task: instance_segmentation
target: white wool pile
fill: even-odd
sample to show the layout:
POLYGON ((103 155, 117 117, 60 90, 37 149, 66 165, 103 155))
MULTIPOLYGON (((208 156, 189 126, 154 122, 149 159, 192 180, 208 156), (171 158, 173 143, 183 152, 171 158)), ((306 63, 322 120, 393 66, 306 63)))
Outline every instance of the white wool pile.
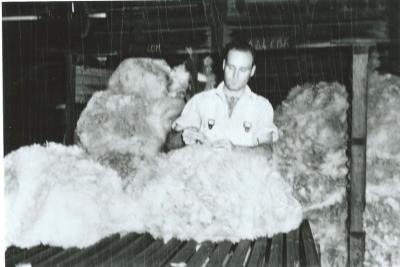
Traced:
POLYGON ((187 239, 192 238, 199 241, 208 240, 218 241, 225 240, 238 241, 242 239, 252 239, 266 235, 270 236, 280 232, 287 232, 298 227, 302 219, 302 209, 299 203, 292 195, 291 188, 274 168, 272 162, 268 160, 264 154, 251 149, 237 149, 233 150, 210 147, 206 145, 196 145, 183 148, 158 157, 155 164, 141 167, 135 176, 125 180, 126 188, 143 208, 147 231, 156 237, 187 239))
POLYGON ((137 94, 147 98, 153 99, 162 97, 167 95, 168 75, 172 68, 167 64, 165 60, 160 59, 142 58, 130 58, 122 61, 111 76, 108 82, 108 89, 117 94, 137 94))
MULTIPOLYGON (((78 124, 78 133, 83 148, 50 144, 44 147, 35 145, 19 149, 6 157, 7 243, 23 247, 28 247, 42 243, 66 247, 75 246, 82 247, 87 246, 112 233, 129 231, 146 232, 165 239, 176 237, 183 239, 212 240, 251 238, 288 231, 298 227, 302 218, 302 210, 297 200, 292 197, 290 189, 263 154, 251 149, 233 151, 197 146, 189 147, 166 154, 157 153, 171 124, 171 118, 180 112, 180 99, 167 96, 151 98, 157 94, 145 93, 153 88, 128 88, 124 82, 110 83, 113 87, 95 94, 82 114, 78 124)), ((170 92, 179 92, 178 88, 182 85, 182 79, 175 79, 170 84, 170 92)), ((125 77, 119 69, 113 79, 125 77)), ((183 70, 176 69, 172 77, 183 70)))
POLYGON ((370 74, 368 86, 368 109, 367 113, 368 135, 368 155, 370 158, 375 157, 382 159, 392 159, 400 162, 400 135, 398 132, 400 113, 399 115, 400 103, 400 78, 397 76, 389 74, 381 75, 376 72, 370 74))
POLYGON ((398 132, 400 120, 400 77, 388 74, 382 75, 375 72, 369 76, 368 91, 368 112, 367 129, 368 133, 367 142, 367 175, 366 198, 366 209, 364 215, 364 227, 366 231, 366 243, 365 266, 400 266, 400 229, 398 223, 400 220, 400 135, 398 132))
POLYGON ((124 60, 110 77, 108 89, 94 94, 83 111, 77 123, 77 134, 82 145, 91 155, 106 165, 111 166, 118 171, 120 175, 124 176, 133 171, 143 157, 151 157, 161 150, 171 126, 171 121, 175 119, 183 109, 184 103, 182 96, 187 88, 189 79, 189 74, 182 65, 172 69, 162 60, 138 58, 124 60))
POLYGON ((147 99, 155 99, 163 97, 169 94, 173 96, 185 92, 189 84, 190 75, 183 64, 171 68, 165 60, 148 58, 129 58, 122 61, 113 73, 108 82, 108 89, 117 94, 135 94, 147 99))
POLYGON ((143 161, 134 174, 123 179, 114 171, 95 162, 84 151, 77 147, 67 147, 51 143, 44 147, 36 145, 19 149, 6 157, 6 211, 7 219, 6 236, 7 244, 23 247, 30 247, 41 243, 65 247, 85 247, 94 243, 108 235, 119 232, 149 232, 154 236, 167 240, 171 238, 220 241, 227 240, 253 239, 262 236, 289 231, 298 227, 302 219, 302 210, 298 201, 292 196, 290 186, 284 182, 272 165, 262 153, 247 149, 233 151, 196 145, 160 155, 151 161, 143 161))
POLYGON ((344 266, 346 261, 345 220, 347 216, 346 201, 345 197, 347 180, 346 176, 348 171, 346 164, 347 131, 346 112, 349 106, 345 88, 337 83, 321 82, 315 85, 307 84, 293 88, 286 99, 276 111, 275 116, 275 122, 281 132, 280 137, 274 148, 274 157, 279 163, 280 169, 283 175, 292 186, 304 208, 305 216, 309 218, 315 239, 321 246, 322 266, 344 266))
POLYGON ((184 105, 183 100, 176 98, 166 97, 154 100, 151 104, 144 101, 143 98, 133 95, 116 95, 109 91, 103 91, 95 93, 82 113, 77 125, 77 134, 82 145, 93 157, 109 164, 119 171, 120 174, 124 176, 133 169, 129 166, 134 166, 136 161, 143 157, 151 157, 159 152, 165 141, 168 132, 171 126, 171 121, 179 115, 184 105))
POLYGON ((114 196, 120 194, 121 182, 116 172, 102 166, 98 163, 88 158, 87 154, 81 149, 75 146, 67 147, 57 144, 51 143, 45 146, 34 145, 27 147, 23 147, 9 154, 5 159, 5 212, 6 218, 5 222, 6 244, 22 247, 29 247, 43 243, 57 246, 61 244, 66 247, 75 246, 84 247, 97 241, 100 237, 109 235, 113 233, 113 220, 108 211, 114 200, 114 196))

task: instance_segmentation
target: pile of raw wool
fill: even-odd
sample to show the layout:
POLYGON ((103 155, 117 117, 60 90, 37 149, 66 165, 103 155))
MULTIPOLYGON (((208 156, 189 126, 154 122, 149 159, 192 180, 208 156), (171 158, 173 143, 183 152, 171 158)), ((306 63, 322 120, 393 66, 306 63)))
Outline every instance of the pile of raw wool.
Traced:
POLYGON ((23 147, 7 155, 5 159, 5 236, 6 246, 13 245, 21 247, 32 247, 40 243, 68 247, 74 246, 83 247, 93 244, 100 238, 114 233, 114 223, 111 205, 117 201, 115 197, 121 195, 121 180, 116 172, 109 168, 102 166, 87 155, 84 150, 76 146, 64 146, 60 144, 50 143, 44 146, 36 145, 23 147))
POLYGON ((398 223, 400 220, 400 134, 398 133, 400 118, 400 77, 389 74, 382 75, 377 72, 373 72, 369 77, 368 89, 367 152, 367 174, 366 197, 366 207, 364 215, 364 227, 366 231, 366 243, 365 266, 400 266, 400 231, 398 223))
MULTIPOLYGON (((302 220, 302 207, 292 194, 291 186, 284 181, 271 160, 265 156, 265 151, 246 148, 236 148, 232 149, 217 148, 210 145, 193 145, 172 151, 167 154, 161 154, 149 165, 142 164, 134 176, 128 176, 124 181, 124 187, 127 194, 133 197, 133 202, 140 203, 142 220, 146 223, 146 230, 155 236, 164 238, 175 237, 182 239, 194 239, 198 241, 210 240, 215 241, 229 240, 236 242, 242 239, 253 239, 266 235, 271 236, 277 233, 286 232, 297 228, 302 220)), ((127 225, 122 228, 128 228, 131 220, 126 220, 127 225)))
POLYGON ((167 241, 171 236, 183 239, 193 238, 199 241, 207 239, 216 241, 226 239, 234 241, 244 238, 252 239, 262 235, 272 235, 279 232, 286 232, 298 227, 302 219, 302 209, 299 203, 292 195, 291 188, 282 178, 265 154, 248 149, 230 150, 196 145, 171 152, 167 154, 158 152, 171 125, 171 119, 178 109, 174 104, 179 100, 171 82, 169 93, 175 93, 171 98, 162 87, 154 87, 164 93, 146 93, 153 88, 148 84, 140 89, 134 87, 129 90, 128 82, 125 86, 123 77, 136 77, 131 72, 133 67, 136 75, 163 76, 164 71, 154 74, 156 67, 146 60, 135 60, 121 65, 111 77, 108 90, 95 94, 82 115, 78 128, 81 146, 67 147, 51 143, 43 147, 35 145, 21 148, 6 156, 6 218, 12 218, 7 226, 6 237, 8 245, 15 244, 26 247, 42 243, 66 247, 74 246, 83 247, 91 244, 111 233, 124 232, 148 232, 167 241), (167 100, 164 107, 162 100, 167 100))
POLYGON ((349 106, 345 88, 337 83, 320 82, 319 84, 313 85, 307 84, 293 88, 286 99, 276 111, 275 116, 275 122, 281 132, 280 137, 274 148, 274 156, 277 161, 283 176, 293 188, 305 211, 305 215, 310 221, 315 239, 320 245, 322 266, 344 266, 346 261, 345 220, 347 216, 346 200, 347 166, 346 148, 347 136, 347 128, 346 113, 349 106))
MULTIPOLYGON (((174 117, 178 109, 170 109, 178 105, 171 105, 169 101, 165 107, 157 99, 170 100, 162 90, 166 86, 156 87, 147 83, 142 87, 136 85, 131 89, 121 89, 132 85, 142 71, 145 75, 160 76, 164 72, 156 72, 149 68, 138 69, 138 62, 133 60, 131 64, 121 64, 109 80, 110 95, 100 94, 93 97, 81 117, 80 121, 89 121, 84 132, 78 123, 78 133, 89 153, 97 156, 101 163, 114 168, 124 177, 123 186, 125 193, 132 198, 129 203, 141 203, 135 212, 126 213, 127 218, 119 228, 128 231, 146 231, 155 236, 164 238, 175 237, 183 239, 193 238, 199 241, 207 239, 217 241, 225 239, 236 241, 242 238, 255 238, 262 235, 272 235, 279 232, 285 232, 298 227, 302 218, 302 210, 297 200, 292 197, 290 187, 268 161, 266 156, 252 153, 250 150, 238 151, 223 150, 210 147, 195 146, 175 151, 168 154, 158 154, 160 149, 171 126, 170 120, 165 120, 165 116, 174 117), (122 92, 125 104, 113 105, 108 103, 114 99, 121 100, 121 93, 116 96, 114 92, 122 92), (104 114, 107 119, 92 124, 98 113, 104 114), (160 94, 154 92, 147 95, 148 90, 159 90, 160 94), (126 71, 128 76, 136 78, 124 79, 126 71), (129 92, 129 99, 126 98, 125 92, 129 92)), ((158 78, 157 82, 164 83, 164 79, 158 78)), ((174 75, 171 79, 180 80, 174 75)))
POLYGON ((255 153, 247 148, 242 151, 234 151, 197 145, 188 147, 155 157, 150 165, 144 160, 135 174, 122 179, 113 169, 103 166, 91 158, 80 148, 76 146, 67 147, 59 144, 50 143, 45 146, 35 145, 18 149, 6 157, 6 244, 22 247, 31 247, 40 243, 66 247, 86 247, 113 233, 147 232, 166 241, 171 238, 220 241, 225 240, 235 241, 284 232, 297 228, 302 220, 302 210, 300 205, 292 195, 291 188, 270 165, 268 159, 261 153, 255 153))
POLYGON ((110 77, 107 90, 95 93, 92 97, 83 111, 77 123, 77 133, 81 144, 94 158, 102 163, 115 169, 124 177, 129 173, 133 172, 141 160, 147 159, 157 154, 161 150, 171 126, 171 122, 180 114, 184 105, 183 97, 188 86, 189 80, 189 75, 183 64, 171 69, 164 60, 144 58, 131 58, 123 61, 110 77))

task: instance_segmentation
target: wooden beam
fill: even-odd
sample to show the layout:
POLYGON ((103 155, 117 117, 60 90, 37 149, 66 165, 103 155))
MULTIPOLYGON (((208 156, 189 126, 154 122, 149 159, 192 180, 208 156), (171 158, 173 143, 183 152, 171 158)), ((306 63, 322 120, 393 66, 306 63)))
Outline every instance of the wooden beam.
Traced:
POLYGON ((389 8, 389 20, 388 18, 389 24, 388 28, 389 32, 389 36, 394 45, 392 46, 396 48, 394 48, 389 50, 389 54, 388 58, 390 58, 391 64, 390 62, 391 67, 396 73, 400 73, 400 26, 399 28, 400 22, 400 2, 396 1, 392 0, 394 1, 390 1, 389 8))
POLYGON ((272 242, 269 257, 266 266, 271 267, 279 267, 283 266, 284 246, 284 235, 282 234, 277 234, 272 237, 272 242))
POLYGON ((301 265, 304 266, 315 267, 319 267, 321 266, 320 261, 320 256, 318 255, 315 243, 309 222, 306 220, 302 223, 300 231, 301 240, 302 244, 301 243, 302 250, 304 254, 300 259, 302 263, 301 265))
POLYGON ((299 229, 295 229, 286 234, 286 266, 289 267, 295 267, 300 265, 300 255, 299 250, 300 252, 300 233, 299 229))
POLYGON ((251 241, 249 240, 241 240, 238 244, 233 254, 229 260, 228 264, 225 266, 230 267, 243 267, 250 248, 251 251, 251 241))
POLYGON ((189 266, 199 266, 197 267, 203 266, 203 264, 212 252, 216 244, 208 241, 205 242, 201 243, 201 246, 190 259, 187 264, 189 266))
POLYGON ((193 241, 195 240, 190 240, 174 255, 172 259, 169 260, 165 266, 172 266, 173 264, 174 263, 187 262, 190 258, 196 251, 197 242, 193 241))
POLYGON ((232 17, 239 17, 240 15, 239 10, 238 12, 237 6, 238 0, 227 0, 227 17, 231 18, 232 17))
POLYGON ((265 253, 267 250, 267 243, 268 241, 266 237, 261 237, 256 240, 252 248, 252 249, 249 260, 248 261, 247 266, 264 266, 265 258, 265 253))
POLYGON ((353 87, 352 108, 352 124, 351 133, 352 142, 351 149, 351 167, 350 212, 350 229, 348 259, 349 266, 363 266, 365 247, 365 233, 363 229, 363 215, 365 207, 366 168, 366 149, 367 127, 367 78, 368 76, 367 69, 369 45, 361 45, 359 46, 353 46, 352 86, 353 87))
POLYGON ((399 28, 400 22, 400 18, 399 14, 400 10, 400 2, 398 1, 390 1, 389 4, 389 35, 392 40, 397 40, 395 41, 400 42, 400 26, 399 28))
POLYGON ((76 121, 75 116, 75 67, 73 63, 73 57, 72 53, 68 53, 66 56, 66 100, 65 119, 66 125, 65 129, 64 142, 65 145, 70 145, 74 144, 74 134, 76 121))
POLYGON ((206 13, 210 15, 207 17, 208 23, 211 30, 211 49, 217 51, 221 58, 222 57, 223 49, 226 36, 224 36, 225 21, 226 19, 227 0, 221 1, 214 0, 210 0, 210 5, 207 5, 206 13))
POLYGON ((232 246, 232 243, 229 241, 220 241, 222 242, 218 242, 216 247, 212 253, 210 254, 208 263, 207 263, 206 267, 220 266, 224 266, 225 265, 224 263, 227 256, 232 246))

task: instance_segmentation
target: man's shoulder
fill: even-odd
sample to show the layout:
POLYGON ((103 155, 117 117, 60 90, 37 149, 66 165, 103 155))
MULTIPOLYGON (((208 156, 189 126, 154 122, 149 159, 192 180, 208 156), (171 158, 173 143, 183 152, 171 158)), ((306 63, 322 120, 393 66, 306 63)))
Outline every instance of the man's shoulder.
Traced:
POLYGON ((252 98, 254 102, 257 106, 264 106, 272 109, 272 105, 269 100, 265 97, 257 94, 253 92, 252 93, 252 98))

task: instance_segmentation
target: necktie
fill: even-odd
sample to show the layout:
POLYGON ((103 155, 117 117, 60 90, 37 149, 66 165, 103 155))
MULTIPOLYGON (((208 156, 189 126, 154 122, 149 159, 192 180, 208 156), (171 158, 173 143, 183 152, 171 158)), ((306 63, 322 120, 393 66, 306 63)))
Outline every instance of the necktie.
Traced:
POLYGON ((236 98, 232 96, 230 97, 228 97, 229 114, 230 117, 233 111, 233 109, 237 101, 237 98, 236 98))

